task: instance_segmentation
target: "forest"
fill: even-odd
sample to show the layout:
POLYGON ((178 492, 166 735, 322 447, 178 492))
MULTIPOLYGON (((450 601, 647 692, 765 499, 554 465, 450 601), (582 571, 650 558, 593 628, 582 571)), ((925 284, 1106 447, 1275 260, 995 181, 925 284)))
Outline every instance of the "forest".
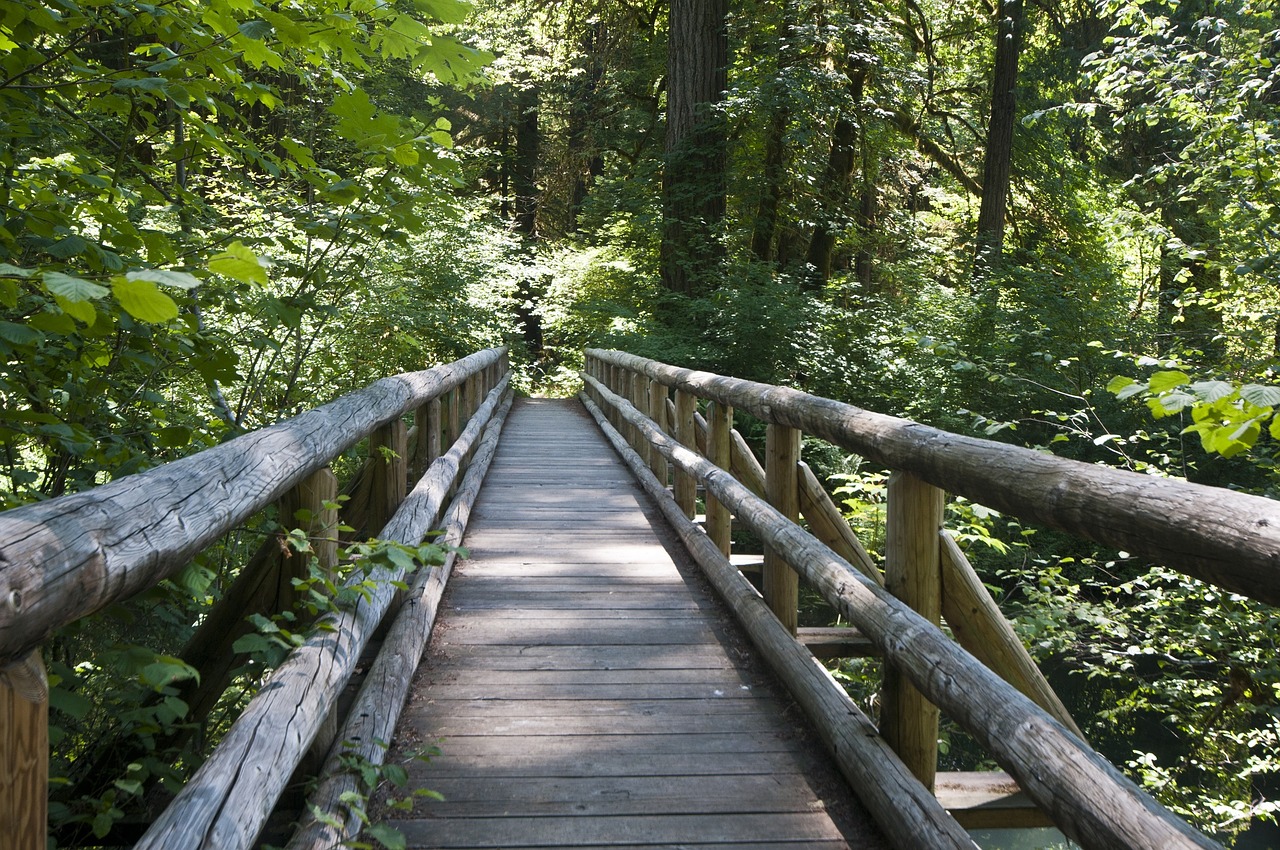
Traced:
MULTIPOLYGON (((565 0, 155 0, 11 0, 0 16, 0 510, 81 491, 272 424, 376 379, 507 343, 524 393, 575 393, 584 346, 618 348, 671 363, 787 386, 941 427, 1087 461, 1276 497, 1280 396, 1280 27, 1272 0, 565 0)), ((947 519, 1050 677, 1075 694, 1094 745, 1166 805, 1230 846, 1270 847, 1280 791, 1280 671, 1275 610, 1117 551, 1102 551, 958 499, 947 519)), ((172 582, 61 633, 45 648, 53 694, 51 833, 58 846, 119 846, 156 798, 180 785, 234 716, 267 658, 252 656, 197 725, 175 687, 193 673, 176 653, 243 563, 244 539, 209 551, 172 582)), ((873 550, 883 538, 884 473, 816 441, 804 454, 873 550)), ((944 742, 953 762, 971 769, 977 758, 956 730, 944 742)), ((865 672, 849 661, 838 672, 856 694, 865 672)))

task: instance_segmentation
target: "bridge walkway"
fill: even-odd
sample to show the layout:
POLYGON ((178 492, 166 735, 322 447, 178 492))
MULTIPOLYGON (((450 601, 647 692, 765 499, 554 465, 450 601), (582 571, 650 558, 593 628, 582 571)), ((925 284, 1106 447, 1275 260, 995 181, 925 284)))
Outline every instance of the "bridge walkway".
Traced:
POLYGON ((419 746, 438 745, 440 754, 409 768, 413 784, 442 793, 444 802, 418 802, 412 815, 387 811, 383 816, 417 848, 635 847, 810 848, 882 847, 883 839, 833 770, 826 766, 799 713, 774 685, 651 505, 577 401, 518 400, 473 513, 465 544, 472 555, 452 575, 438 624, 399 726, 395 748, 401 758, 419 746))

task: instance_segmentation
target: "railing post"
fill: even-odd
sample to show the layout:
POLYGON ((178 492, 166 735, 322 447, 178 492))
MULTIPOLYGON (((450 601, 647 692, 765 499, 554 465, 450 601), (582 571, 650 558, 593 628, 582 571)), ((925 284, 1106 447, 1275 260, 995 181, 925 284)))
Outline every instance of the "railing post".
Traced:
POLYGON ((415 478, 420 478, 441 453, 441 400, 437 397, 423 405, 419 406, 415 412, 415 421, 417 428, 417 441, 415 478))
MULTIPOLYGON (((338 527, 338 511, 336 505, 339 493, 338 479, 329 467, 322 467, 283 496, 280 502, 280 523, 285 529, 300 528, 305 530, 321 568, 331 570, 337 565, 338 527), (305 511, 305 517, 301 520, 295 515, 305 511)), ((293 569, 280 569, 277 605, 282 607, 292 605, 293 591, 291 581, 293 577, 306 578, 307 572, 305 559, 298 558, 299 565, 293 569)))
MULTIPOLYGON (((684 446, 696 452, 697 448, 694 416, 696 412, 697 397, 689 392, 677 388, 675 401, 676 409, 674 428, 676 440, 684 446)), ((697 479, 677 468, 675 472, 674 485, 674 497, 677 504, 690 519, 696 517, 696 499, 697 479)))
MULTIPOLYGON (((648 415, 654 422, 659 430, 665 433, 669 433, 667 413, 668 390, 666 386, 655 379, 650 379, 648 390, 648 415)), ((667 459, 659 452, 655 451, 650 455, 650 466, 653 473, 665 487, 669 482, 669 468, 667 459)))
MULTIPOLYGON (((48 686, 41 654, 37 648, 25 658, 0 668, 0 832, 5 846, 20 850, 43 850, 46 846, 49 749, 48 744, 48 686)), ((15 600, 0 600, 0 604, 15 605, 15 600)))
MULTIPOLYGON (((934 625, 941 621, 941 577, 939 531, 943 523, 945 493, 907 473, 895 472, 889 477, 886 525, 886 589, 934 625)), ((900 670, 886 664, 884 675, 881 717, 881 733, 911 771, 928 788, 933 789, 936 771, 939 710, 909 683, 900 670)))
MULTIPOLYGON (((732 458, 731 451, 732 408, 719 402, 711 402, 707 412, 707 458, 720 469, 730 470, 732 458)), ((731 553, 731 512, 708 492, 705 496, 706 510, 706 530, 712 542, 727 556, 731 553)))
POLYGON ((407 429, 403 421, 398 417, 370 434, 369 455, 372 460, 372 484, 368 526, 371 531, 379 534, 406 496, 407 480, 405 459, 407 451, 407 429))
MULTIPOLYGON (((771 423, 767 426, 765 480, 766 500, 793 522, 799 521, 799 495, 797 469, 801 451, 801 431, 791 427, 771 423)), ((795 635, 798 627, 799 576, 776 548, 766 545, 764 555, 762 596, 780 622, 795 635)))

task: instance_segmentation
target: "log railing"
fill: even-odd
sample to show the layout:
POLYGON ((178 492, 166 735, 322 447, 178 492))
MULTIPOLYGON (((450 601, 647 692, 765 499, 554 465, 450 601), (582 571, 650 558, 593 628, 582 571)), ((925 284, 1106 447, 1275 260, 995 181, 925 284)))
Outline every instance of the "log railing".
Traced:
MULTIPOLYGON (((943 710, 978 741, 1054 824, 1086 848, 1174 848, 1219 846, 1160 806, 1088 745, 949 534, 942 529, 943 495, 950 491, 1003 512, 1148 557, 1231 590, 1275 604, 1280 598, 1280 507, 1272 500, 1069 461, 999 443, 968 438, 788 389, 674 367, 621 352, 587 350, 584 401, 817 728, 842 772, 895 845, 905 847, 972 847, 967 834, 934 795, 938 714, 943 710), (886 662, 878 730, 845 694, 797 637, 794 582, 802 577, 845 617, 886 662), (800 432, 819 437, 893 470, 888 489, 885 568, 882 575, 797 454, 800 432), (731 563, 725 510, 760 537, 766 548, 762 596, 731 563), (734 407, 767 424, 766 464, 763 470, 731 425, 734 407), (690 488, 700 483, 706 492, 706 531, 694 524, 690 488), (937 627, 944 617, 955 640, 937 627)), ((970 826, 1001 824, 970 819, 970 826)))
MULTIPOLYGON (((63 626, 173 576, 198 553, 263 510, 278 504, 282 524, 302 510, 319 563, 330 567, 335 559, 338 484, 328 465, 366 437, 370 455, 349 487, 340 522, 390 541, 416 546, 435 528, 445 527, 445 542, 457 544, 510 403, 507 349, 489 349, 432 369, 389 377, 314 410, 183 459, 77 494, 0 513, 0 833, 14 850, 45 848, 47 695, 39 646, 63 626), (455 487, 459 493, 441 523, 441 512, 455 487)), ((289 780, 310 751, 328 764, 313 803, 343 822, 343 780, 334 773, 351 729, 339 733, 334 707, 371 637, 393 605, 397 608, 391 667, 412 669, 434 621, 436 603, 453 561, 450 556, 441 569, 420 570, 408 592, 396 592, 403 572, 379 567, 370 576, 374 589, 325 615, 312 636, 276 668, 206 761, 136 846, 161 848, 247 848, 253 845, 289 780)), ((247 563, 181 655, 202 673, 200 689, 186 694, 192 713, 216 700, 233 667, 231 646, 250 612, 275 613, 290 605, 292 569, 278 559, 279 541, 272 539, 247 563)), ((408 672, 395 682, 382 672, 365 680, 384 715, 395 717, 407 691, 408 672)), ((379 749, 361 754, 376 765, 383 755, 379 749)), ((290 846, 331 846, 333 839, 290 846)), ((356 824, 344 828, 344 839, 359 831, 356 824)))

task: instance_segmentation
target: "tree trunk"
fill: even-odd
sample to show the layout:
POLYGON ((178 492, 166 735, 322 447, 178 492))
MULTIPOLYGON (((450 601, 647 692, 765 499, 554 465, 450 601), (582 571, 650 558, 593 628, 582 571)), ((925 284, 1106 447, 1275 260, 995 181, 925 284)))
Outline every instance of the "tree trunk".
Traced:
MULTIPOLYGON (((822 209, 810 241, 806 261, 808 269, 802 286, 808 290, 820 290, 830 280, 836 236, 839 230, 858 158, 860 127, 848 114, 841 114, 834 127, 828 163, 825 170, 821 193, 822 209)), ((861 103, 864 91, 866 72, 862 67, 849 67, 849 98, 855 106, 861 103)))
POLYGON ((981 202, 977 230, 975 277, 980 276, 999 260, 1003 250, 1004 228, 1010 182, 1010 169, 1016 104, 1015 90, 1023 15, 1022 0, 1003 0, 1001 14, 997 26, 990 118, 984 164, 981 202))
POLYGON ((763 172, 763 184, 753 225, 751 245, 752 254, 759 262, 769 262, 773 255, 773 243, 777 228, 777 219, 785 174, 784 161, 785 153, 784 140, 790 112, 784 105, 779 104, 774 107, 766 136, 763 172))
POLYGON ((726 23, 728 0, 671 0, 668 53, 666 150, 663 179, 663 236, 661 260, 663 284, 671 291, 690 294, 713 287, 723 253, 719 232, 726 212, 726 140, 722 118, 716 113, 726 88, 728 41, 726 23))

